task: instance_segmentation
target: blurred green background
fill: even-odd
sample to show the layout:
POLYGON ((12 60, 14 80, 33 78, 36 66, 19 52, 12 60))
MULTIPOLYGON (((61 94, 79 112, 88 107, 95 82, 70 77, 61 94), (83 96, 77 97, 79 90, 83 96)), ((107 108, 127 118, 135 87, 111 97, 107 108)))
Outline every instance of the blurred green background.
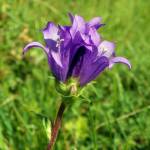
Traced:
POLYGON ((37 41, 44 43, 40 30, 46 25, 47 21, 53 21, 57 24, 70 24, 67 14, 69 12, 83 16, 87 21, 95 16, 101 16, 106 26, 99 30, 103 38, 111 41, 115 41, 117 46, 116 49, 117 55, 124 56, 130 60, 132 65, 132 70, 128 70, 126 66, 122 65, 115 65, 112 70, 107 70, 96 80, 95 84, 87 86, 83 96, 91 100, 91 103, 84 102, 81 100, 77 100, 73 107, 68 109, 64 115, 62 128, 57 140, 55 148, 57 150, 121 150, 150 150, 150 69, 150 20, 149 15, 150 1, 146 0, 78 0, 74 1, 70 0, 0 0, 0 150, 42 150, 46 149, 47 139, 42 122, 44 115, 53 119, 57 111, 60 104, 60 97, 55 90, 54 81, 49 70, 46 58, 42 51, 34 49, 29 52, 23 60, 22 57, 22 48, 28 43, 32 41, 37 41))

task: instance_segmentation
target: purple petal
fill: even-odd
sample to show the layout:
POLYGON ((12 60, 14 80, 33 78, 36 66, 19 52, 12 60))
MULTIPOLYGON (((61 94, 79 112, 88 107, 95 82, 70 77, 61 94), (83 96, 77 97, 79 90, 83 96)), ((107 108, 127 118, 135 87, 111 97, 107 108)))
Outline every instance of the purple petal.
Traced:
POLYGON ((59 26, 59 33, 60 39, 63 39, 63 43, 64 47, 67 47, 69 43, 70 43, 72 39, 71 40, 71 35, 69 29, 70 31, 70 27, 62 26, 59 25, 58 28, 59 26))
POLYGON ((94 18, 87 23, 89 27, 95 27, 97 29, 103 25, 102 23, 101 25, 101 18, 100 17, 96 17, 94 18))
POLYGON ((83 61, 84 56, 86 52, 86 48, 82 46, 82 47, 77 48, 76 52, 72 60, 71 61, 70 68, 69 66, 68 76, 71 76, 78 77, 80 72, 83 61))
POLYGON ((109 68, 113 68, 111 67, 116 63, 122 63, 128 66, 130 70, 131 68, 131 64, 130 63, 126 58, 122 57, 114 57, 110 59, 109 68))
MULTIPOLYGON (((77 48, 78 46, 78 48, 82 46, 83 46, 92 51, 92 46, 94 45, 91 41, 90 36, 87 35, 78 31, 75 36, 72 42, 73 42, 74 46, 75 44, 77 48)), ((74 49, 76 49, 75 47, 74 49)))
POLYGON ((55 61, 53 57, 49 57, 48 62, 50 65, 51 70, 53 74, 56 78, 58 80, 64 82, 66 80, 66 76, 64 74, 64 69, 58 65, 55 61))
POLYGON ((112 42, 106 41, 104 41, 99 45, 98 50, 99 54, 97 55, 101 56, 101 55, 106 57, 109 58, 113 56, 115 52, 114 53, 115 44, 112 42))
POLYGON ((97 53, 96 55, 96 51, 90 52, 92 51, 87 51, 85 55, 84 56, 83 62, 82 65, 79 76, 80 80, 80 85, 82 86, 86 84, 92 80, 94 80, 107 66, 108 68, 109 62, 109 60, 105 57, 104 56, 100 57, 95 61, 97 53))
POLYGON ((70 28, 70 32, 72 36, 72 38, 74 38, 76 33, 79 31, 80 32, 84 33, 86 29, 85 22, 83 18, 81 16, 75 15, 73 21, 72 27, 70 28))
POLYGON ((49 48, 47 48, 38 42, 32 42, 30 43, 24 47, 23 52, 24 55, 29 49, 34 48, 32 47, 42 48, 47 55, 49 50, 47 49, 49 48))
POLYGON ((51 53, 52 56, 51 67, 53 71, 55 76, 56 76, 58 80, 62 81, 66 81, 68 71, 69 67, 70 55, 71 52, 72 54, 73 48, 71 48, 72 44, 71 45, 72 41, 71 36, 69 30, 71 28, 64 26, 60 26, 59 24, 58 29, 59 29, 59 33, 58 33, 60 38, 59 39, 61 40, 57 40, 57 45, 58 46, 54 45, 55 47, 51 49, 50 53, 51 53), (71 49, 72 51, 69 50, 71 49))
POLYGON ((81 39, 84 44, 89 45, 90 45, 90 39, 89 35, 84 34, 80 33, 79 32, 80 38, 79 37, 75 39, 79 40, 78 39, 78 38, 81 39))
MULTIPOLYGON (((59 28, 54 25, 54 23, 50 22, 49 21, 45 29, 43 29, 43 32, 44 38, 46 42, 46 44, 50 50, 51 55, 58 66, 59 65, 60 67, 64 67, 63 66, 61 59, 61 54, 62 54, 64 50, 63 51, 62 44, 60 43, 64 42, 64 39, 60 39, 60 31, 62 35, 62 31, 66 29, 66 28, 61 27, 63 26, 59 26, 59 28)), ((65 44, 67 42, 66 38, 65 40, 65 44)), ((65 36, 62 37, 65 38, 65 36)))
POLYGON ((50 39, 55 41, 59 38, 58 33, 58 29, 57 25, 56 27, 54 23, 50 22, 48 22, 46 26, 42 31, 44 36, 44 39, 50 39))
POLYGON ((51 54, 53 58, 57 64, 58 65, 61 67, 63 67, 61 59, 61 56, 59 52, 51 51, 51 54))
POLYGON ((51 50, 55 51, 56 53, 58 50, 57 46, 56 48, 57 42, 57 41, 59 38, 58 31, 58 27, 55 26, 54 23, 50 22, 48 22, 46 27, 42 30, 44 37, 45 42, 47 47, 51 50))
POLYGON ((93 43, 97 46, 100 44, 100 36, 96 30, 95 28, 90 28, 89 33, 91 39, 93 43))

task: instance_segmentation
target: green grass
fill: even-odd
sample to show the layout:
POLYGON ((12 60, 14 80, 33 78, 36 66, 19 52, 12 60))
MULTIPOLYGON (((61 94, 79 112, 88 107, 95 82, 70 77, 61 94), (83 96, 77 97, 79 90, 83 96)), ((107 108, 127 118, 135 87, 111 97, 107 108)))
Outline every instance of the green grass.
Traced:
POLYGON ((60 104, 60 97, 57 93, 54 86, 54 82, 49 71, 46 59, 43 53, 39 50, 33 50, 27 55, 25 59, 21 59, 22 47, 31 41, 37 41, 44 43, 40 29, 44 27, 47 21, 53 21, 58 24, 70 24, 67 14, 69 12, 81 15, 87 20, 95 16, 101 16, 106 26, 99 30, 103 38, 111 41, 115 41, 117 46, 116 50, 118 55, 126 56, 131 62, 133 70, 129 71, 124 65, 115 65, 111 71, 107 70, 99 76, 94 85, 89 85, 84 92, 85 97, 91 100, 91 103, 82 102, 80 99, 70 108, 65 112, 61 131, 58 137, 55 149, 60 150, 106 150, 110 149, 117 150, 129 150, 133 149, 146 150, 150 149, 150 70, 150 57, 149 53, 150 47, 150 39, 149 10, 150 2, 145 0, 78 0, 77 1, 65 0, 58 1, 54 0, 1 0, 0 3, 0 150, 45 150, 48 141, 43 127, 41 114, 53 119, 60 104))

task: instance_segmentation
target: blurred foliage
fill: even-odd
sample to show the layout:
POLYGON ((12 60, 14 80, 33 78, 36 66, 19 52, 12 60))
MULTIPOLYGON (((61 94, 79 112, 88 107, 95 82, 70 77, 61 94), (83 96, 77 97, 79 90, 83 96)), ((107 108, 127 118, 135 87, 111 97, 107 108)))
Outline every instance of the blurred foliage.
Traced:
POLYGON ((59 1, 53 0, 0 0, 0 150, 41 150, 45 149, 48 141, 43 125, 42 120, 45 116, 53 119, 60 104, 60 97, 57 93, 54 86, 54 81, 49 70, 45 56, 39 49, 31 50, 23 60, 22 55, 22 48, 31 41, 37 41, 44 43, 40 30, 44 27, 47 21, 53 21, 58 24, 70 24, 67 14, 69 12, 81 15, 87 20, 95 16, 101 16, 106 26, 99 30, 103 38, 116 42, 116 46, 117 55, 121 55, 126 57, 130 60, 133 67, 131 71, 122 65, 115 65, 111 71, 107 70, 102 74, 99 77, 93 85, 89 84, 84 91, 84 97, 90 100, 90 103, 83 102, 82 100, 77 100, 73 107, 68 109, 64 115, 62 128, 57 141, 55 149, 60 150, 101 150, 113 149, 126 150, 135 149, 146 150, 150 149, 150 85, 150 57, 149 53, 150 47, 150 28, 149 11, 150 1, 146 0, 75 0, 63 0, 59 1))

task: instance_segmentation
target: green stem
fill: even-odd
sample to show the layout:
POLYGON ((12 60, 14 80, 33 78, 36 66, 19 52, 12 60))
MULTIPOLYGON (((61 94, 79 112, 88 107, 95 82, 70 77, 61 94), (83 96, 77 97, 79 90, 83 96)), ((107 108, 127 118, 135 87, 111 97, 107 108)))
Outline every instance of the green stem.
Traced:
POLYGON ((59 109, 57 114, 56 119, 53 126, 51 135, 51 139, 48 145, 47 150, 52 150, 53 146, 54 146, 58 133, 59 130, 61 126, 62 117, 65 109, 66 107, 65 103, 63 102, 62 102, 59 109))

